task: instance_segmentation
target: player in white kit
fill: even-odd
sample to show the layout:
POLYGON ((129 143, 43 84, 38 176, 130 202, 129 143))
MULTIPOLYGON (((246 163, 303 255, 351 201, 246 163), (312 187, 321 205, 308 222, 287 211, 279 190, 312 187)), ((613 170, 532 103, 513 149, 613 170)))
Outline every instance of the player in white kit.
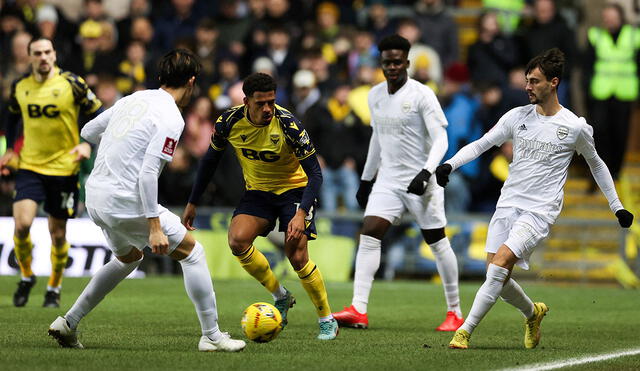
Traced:
POLYGON ((436 185, 431 175, 444 156, 448 146, 446 130, 447 121, 434 93, 430 88, 408 77, 408 55, 410 44, 406 39, 398 35, 392 35, 383 39, 378 46, 381 56, 381 65, 386 81, 374 86, 368 96, 373 132, 357 198, 362 208, 366 207, 356 260, 352 305, 339 312, 332 314, 342 327, 368 328, 367 304, 374 276, 380 265, 381 249, 381 240, 391 225, 399 220, 406 209, 412 214, 420 228, 425 241, 433 251, 438 271, 442 279, 448 309, 445 321, 435 329, 439 331, 455 331, 463 322, 458 293, 458 269, 456 257, 445 234, 444 190, 436 185))
POLYGON ((50 325, 49 332, 63 347, 84 348, 77 338, 77 324, 120 282, 139 266, 143 258, 143 248, 148 245, 154 253, 170 256, 181 263, 187 293, 194 304, 203 331, 198 346, 200 351, 222 351, 233 352, 242 350, 246 345, 244 341, 232 339, 218 328, 215 296, 202 245, 188 233, 178 217, 157 203, 158 178, 165 164, 171 160, 184 126, 179 107, 185 107, 189 102, 193 91, 195 79, 201 68, 195 56, 187 50, 177 49, 166 54, 159 63, 159 75, 160 89, 137 92, 120 100, 113 106, 85 125, 80 135, 90 143, 99 144, 95 165, 86 184, 86 205, 89 216, 102 229, 110 249, 116 257, 99 270, 64 317, 59 317, 50 325))
POLYGON ((518 284, 510 277, 514 264, 528 270, 528 260, 535 247, 549 234, 550 228, 560 213, 563 201, 563 189, 574 152, 581 154, 589 165, 592 175, 606 197, 621 226, 626 229, 632 224, 633 215, 624 209, 618 197, 609 170, 597 154, 592 136, 593 130, 584 120, 559 104, 557 91, 564 64, 564 54, 555 47, 532 59, 526 67, 526 89, 531 105, 515 108, 506 113, 491 130, 478 140, 464 147, 436 170, 437 183, 444 187, 451 172, 476 158, 493 146, 499 146, 507 140, 513 140, 513 160, 509 168, 509 175, 503 187, 489 226, 486 244, 487 258, 487 272, 485 281, 478 291, 466 321, 456 332, 448 347, 463 349, 468 348, 469 339, 472 332, 499 297, 521 311, 525 318, 525 331, 524 344, 526 348, 536 348, 540 338, 540 324, 549 308, 543 303, 533 303, 518 284))

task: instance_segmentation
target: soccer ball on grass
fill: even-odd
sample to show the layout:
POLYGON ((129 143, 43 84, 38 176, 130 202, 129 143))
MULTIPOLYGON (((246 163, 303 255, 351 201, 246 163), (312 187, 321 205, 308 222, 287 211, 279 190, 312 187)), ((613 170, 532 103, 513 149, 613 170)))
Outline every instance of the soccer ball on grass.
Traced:
POLYGON ((281 313, 273 305, 263 302, 259 302, 251 305, 244 310, 241 322, 242 329, 248 339, 258 342, 268 342, 276 338, 282 328, 282 320, 281 313))

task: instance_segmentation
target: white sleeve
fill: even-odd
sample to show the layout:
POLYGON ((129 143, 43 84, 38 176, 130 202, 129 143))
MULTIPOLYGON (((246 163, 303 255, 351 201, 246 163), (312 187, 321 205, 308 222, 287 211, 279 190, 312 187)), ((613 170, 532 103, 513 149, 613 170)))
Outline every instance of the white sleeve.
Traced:
POLYGON ((429 133, 432 138, 432 146, 429 152, 427 161, 423 168, 433 174, 436 168, 440 163, 444 156, 448 148, 447 132, 444 126, 434 126, 429 129, 429 133))
POLYGON ((177 130, 153 124, 155 125, 154 131, 155 131, 150 141, 145 154, 156 156, 168 162, 171 162, 181 133, 177 130))
POLYGON ((463 147, 450 159, 445 162, 452 166, 452 171, 472 161, 489 149, 494 146, 498 146, 510 139, 512 139, 512 133, 511 126, 514 124, 509 122, 513 109, 501 117, 497 124, 482 137, 479 139, 463 147))
POLYGON ((111 118, 113 114, 115 106, 106 110, 90 121, 84 125, 81 131, 81 137, 90 143, 95 145, 99 143, 102 135, 106 129, 111 118))
POLYGON ((593 136, 593 128, 587 124, 585 120, 581 118, 583 122, 581 129, 576 142, 576 151, 584 157, 596 182, 608 201, 610 208, 614 213, 624 208, 616 192, 615 185, 609 170, 604 162, 599 156, 596 151, 593 136))
POLYGON ((419 107, 423 121, 428 129, 436 127, 442 127, 446 128, 448 124, 447 120, 434 92, 429 88, 425 87, 425 92, 422 100, 421 98, 419 107))
POLYGON ((144 213, 146 218, 151 218, 159 216, 158 205, 158 177, 166 161, 155 155, 145 154, 138 180, 139 191, 144 213))
POLYGON ((367 181, 371 181, 376 175, 380 162, 380 146, 378 138, 374 128, 371 137, 367 156, 362 175, 360 180, 367 181))

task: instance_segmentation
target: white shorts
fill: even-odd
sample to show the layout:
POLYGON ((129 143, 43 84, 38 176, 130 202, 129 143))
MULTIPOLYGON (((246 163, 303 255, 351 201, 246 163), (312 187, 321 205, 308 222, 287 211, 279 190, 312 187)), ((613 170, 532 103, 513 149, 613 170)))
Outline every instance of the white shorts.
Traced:
MULTIPOLYGON (((116 256, 123 256, 129 253, 132 247, 142 250, 148 245, 149 237, 149 230, 148 221, 145 216, 135 216, 115 215, 90 208, 87 208, 88 215, 93 222, 101 228, 109 246, 109 247, 116 256)), ((173 252, 178 245, 182 242, 187 232, 186 228, 182 225, 179 217, 171 212, 167 209, 159 205, 159 218, 162 229, 169 241, 169 253, 173 252)))
POLYGON ((373 188, 368 200, 364 215, 381 217, 393 224, 397 223, 406 209, 415 217, 417 223, 421 229, 435 229, 445 227, 447 222, 444 210, 444 188, 430 183, 425 193, 421 196, 410 193, 407 193, 406 189, 395 189, 374 184, 373 188))
POLYGON ((551 225, 537 214, 515 208, 497 208, 489 224, 485 251, 489 253, 496 253, 501 245, 506 245, 519 259, 516 264, 525 270, 529 270, 529 258, 536 246, 549 234, 551 225))

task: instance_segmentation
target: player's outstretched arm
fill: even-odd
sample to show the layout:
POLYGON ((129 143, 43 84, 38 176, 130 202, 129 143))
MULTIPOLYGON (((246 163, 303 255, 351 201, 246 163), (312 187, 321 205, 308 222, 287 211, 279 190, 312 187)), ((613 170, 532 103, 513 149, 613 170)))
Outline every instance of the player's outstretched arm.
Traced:
POLYGON ((603 160, 595 153, 595 156, 589 159, 585 159, 596 182, 608 201, 610 208, 616 216, 621 227, 626 228, 630 227, 634 218, 633 214, 625 209, 620 201, 615 188, 615 184, 609 170, 603 160))
POLYGON ((195 230, 193 224, 196 214, 197 205, 208 184, 213 176, 223 154, 223 150, 219 151, 210 146, 205 155, 200 159, 195 180, 189 199, 182 216, 182 222, 188 230, 195 230))

